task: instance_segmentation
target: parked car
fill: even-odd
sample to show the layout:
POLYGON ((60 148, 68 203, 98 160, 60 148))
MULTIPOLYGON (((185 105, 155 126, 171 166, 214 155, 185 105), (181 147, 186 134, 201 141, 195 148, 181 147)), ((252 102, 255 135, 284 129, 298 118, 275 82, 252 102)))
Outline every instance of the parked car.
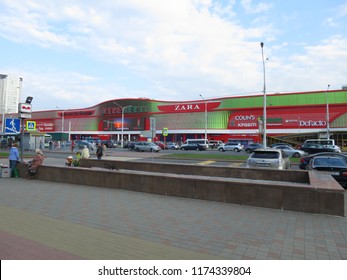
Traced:
POLYGON ((201 151, 206 150, 206 146, 205 145, 201 145, 196 143, 190 143, 188 144, 184 144, 179 148, 182 150, 197 150, 201 151))
POLYGON ((296 149, 293 148, 287 145, 279 145, 275 148, 283 150, 289 157, 293 157, 298 158, 304 156, 306 156, 308 153, 302 150, 296 149))
POLYGON ((279 149, 273 148, 269 148, 265 149, 261 148, 262 149, 257 149, 253 151, 247 160, 246 166, 251 168, 256 167, 268 168, 283 169, 290 169, 291 165, 290 159, 289 158, 287 154, 283 151, 279 149))
POLYGON ((325 146, 321 144, 311 143, 304 143, 301 147, 300 149, 308 153, 308 154, 312 154, 324 152, 336 152, 336 150, 331 148, 325 147, 325 146))
POLYGON ((116 141, 112 140, 101 140, 101 143, 106 145, 107 148, 116 148, 118 146, 116 141))
POLYGON ((339 146, 335 145, 329 145, 326 147, 331 148, 335 150, 335 152, 340 153, 341 153, 341 148, 339 146))
POLYGON ((136 142, 132 141, 131 142, 127 142, 127 143, 123 145, 123 148, 126 148, 130 150, 134 150, 136 144, 140 142, 136 142))
POLYGON ((310 169, 318 171, 329 171, 332 176, 342 187, 347 188, 347 163, 343 158, 334 156, 315 156, 311 161, 310 165, 310 169))
POLYGON ((179 150, 177 149, 179 149, 179 145, 177 143, 173 142, 168 142, 166 143, 167 149, 179 150))
POLYGON ((163 150, 167 149, 167 146, 164 142, 158 141, 154 143, 157 145, 163 150))
POLYGON ((250 154, 251 153, 256 149, 263 148, 264 148, 262 144, 258 143, 251 143, 249 144, 245 147, 244 148, 245 151, 250 154))
POLYGON ((292 147, 290 144, 286 143, 276 143, 272 144, 268 147, 273 148, 278 148, 276 147, 281 146, 285 145, 291 147, 292 147))
POLYGON ((139 142, 135 144, 134 149, 136 151, 140 152, 140 151, 144 152, 145 151, 154 152, 158 152, 162 149, 159 146, 151 142, 139 142))
POLYGON ((309 167, 310 162, 314 157, 321 156, 332 156, 339 157, 343 159, 347 162, 347 155, 342 154, 334 152, 323 152, 321 153, 311 154, 301 158, 300 160, 299 167, 301 169, 305 170, 309 169, 310 165, 309 167))
POLYGON ((229 151, 239 152, 243 150, 243 146, 239 143, 235 144, 229 143, 225 143, 227 144, 223 144, 217 147, 218 151, 222 152, 229 151))
POLYGON ((209 148, 213 149, 217 147, 217 148, 224 143, 220 140, 211 140, 208 142, 209 148))
POLYGON ((76 140, 74 141, 75 143, 75 147, 77 147, 77 149, 83 149, 85 145, 88 149, 93 152, 94 151, 96 151, 96 148, 94 144, 90 142, 81 140, 76 140))

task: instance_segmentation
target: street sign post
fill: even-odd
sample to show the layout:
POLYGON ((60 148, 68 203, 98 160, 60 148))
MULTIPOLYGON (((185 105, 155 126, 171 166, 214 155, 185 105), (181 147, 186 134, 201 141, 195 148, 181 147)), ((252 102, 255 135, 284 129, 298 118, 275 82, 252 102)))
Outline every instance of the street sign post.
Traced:
POLYGON ((5 134, 19 134, 20 132, 20 119, 18 118, 7 118, 5 121, 5 134))

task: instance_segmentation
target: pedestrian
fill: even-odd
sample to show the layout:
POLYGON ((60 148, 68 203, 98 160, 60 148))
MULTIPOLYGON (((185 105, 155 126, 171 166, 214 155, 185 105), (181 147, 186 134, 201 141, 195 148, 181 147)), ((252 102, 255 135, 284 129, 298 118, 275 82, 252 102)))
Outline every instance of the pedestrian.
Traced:
POLYGON ((18 177, 18 172, 16 168, 16 164, 19 159, 18 145, 15 143, 13 143, 9 151, 9 162, 10 172, 11 176, 16 177, 18 177))
POLYGON ((71 143, 71 152, 73 153, 75 147, 75 143, 73 140, 71 143))
POLYGON ((101 143, 98 143, 96 153, 98 159, 100 160, 102 158, 103 154, 103 149, 101 143))
POLYGON ((104 156, 108 155, 106 154, 107 150, 107 147, 105 143, 103 143, 102 146, 103 156, 104 156))
POLYGON ((28 167, 28 179, 34 179, 34 175, 37 173, 39 168, 42 164, 44 160, 44 156, 43 153, 41 149, 36 149, 35 152, 36 154, 32 160, 32 161, 29 162, 28 167))
POLYGON ((82 148, 81 159, 88 159, 90 156, 89 150, 87 146, 84 146, 83 150, 82 148))

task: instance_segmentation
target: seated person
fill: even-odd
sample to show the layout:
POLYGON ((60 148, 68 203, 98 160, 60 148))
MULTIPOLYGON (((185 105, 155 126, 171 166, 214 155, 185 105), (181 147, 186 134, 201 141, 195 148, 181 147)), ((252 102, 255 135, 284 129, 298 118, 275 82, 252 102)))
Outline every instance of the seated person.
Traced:
POLYGON ((71 155, 67 157, 66 160, 65 165, 68 166, 72 166, 73 161, 73 157, 71 155))
POLYGON ((41 166, 44 160, 44 156, 42 151, 41 149, 37 149, 35 150, 36 154, 33 159, 33 160, 29 162, 28 167, 28 173, 29 179, 33 179, 35 174, 39 171, 38 170, 39 166, 41 166))

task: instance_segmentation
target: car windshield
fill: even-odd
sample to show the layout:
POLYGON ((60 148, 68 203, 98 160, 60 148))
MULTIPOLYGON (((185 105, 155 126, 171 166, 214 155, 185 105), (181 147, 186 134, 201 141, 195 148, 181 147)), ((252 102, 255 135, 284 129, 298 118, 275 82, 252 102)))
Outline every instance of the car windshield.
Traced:
POLYGON ((315 166, 321 166, 338 167, 347 167, 347 165, 342 159, 338 158, 315 158, 313 164, 315 166))
POLYGON ((279 157, 279 153, 275 151, 255 151, 251 157, 254 158, 259 158, 274 159, 278 159, 279 157))

